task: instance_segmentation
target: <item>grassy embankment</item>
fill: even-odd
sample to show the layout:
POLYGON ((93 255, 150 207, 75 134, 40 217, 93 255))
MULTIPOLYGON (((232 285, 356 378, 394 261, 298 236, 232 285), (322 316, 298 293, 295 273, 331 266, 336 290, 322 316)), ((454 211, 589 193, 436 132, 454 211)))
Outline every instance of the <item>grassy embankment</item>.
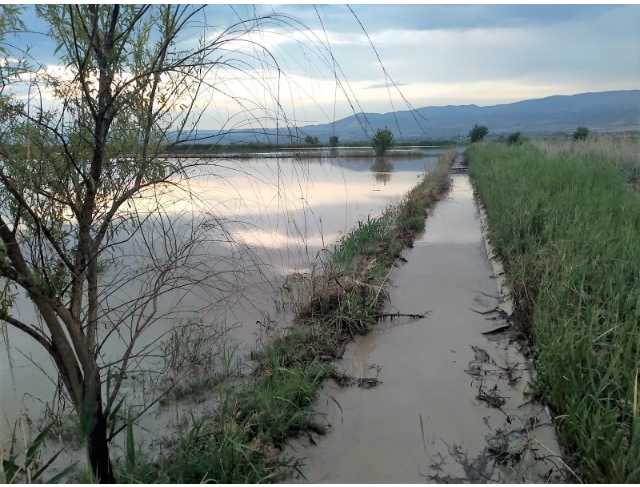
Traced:
POLYGON ((346 344, 354 335, 366 333, 377 321, 376 314, 383 310, 385 297, 384 286, 387 275, 403 247, 411 245, 417 233, 424 229, 426 211, 449 186, 449 169, 456 155, 455 150, 441 157, 436 167, 396 205, 388 208, 382 216, 362 223, 338 243, 315 275, 298 278, 287 286, 296 296, 294 308, 297 322, 287 331, 270 339, 263 348, 255 351, 256 370, 239 388, 237 384, 217 389, 222 399, 220 410, 214 417, 197 422, 185 436, 168 449, 173 452, 153 465, 139 458, 132 449, 127 449, 124 460, 118 465, 119 481, 179 483, 211 481, 227 483, 236 482, 252 483, 282 480, 300 466, 297 462, 282 459, 279 448, 286 438, 305 432, 325 433, 327 427, 312 410, 321 389, 323 379, 333 377, 342 380, 348 379, 336 372, 336 362, 346 344))
POLYGON ((555 416, 554 420, 566 460, 574 466, 583 481, 594 483, 640 482, 640 421, 638 417, 638 368, 640 364, 640 194, 634 190, 638 171, 637 160, 640 149, 639 141, 627 141, 627 147, 600 141, 588 149, 586 144, 566 142, 561 145, 545 142, 517 147, 491 143, 471 146, 467 151, 470 161, 470 174, 487 212, 491 241, 497 253, 504 261, 516 308, 516 321, 523 333, 531 340, 538 374, 533 390, 546 400, 555 416))

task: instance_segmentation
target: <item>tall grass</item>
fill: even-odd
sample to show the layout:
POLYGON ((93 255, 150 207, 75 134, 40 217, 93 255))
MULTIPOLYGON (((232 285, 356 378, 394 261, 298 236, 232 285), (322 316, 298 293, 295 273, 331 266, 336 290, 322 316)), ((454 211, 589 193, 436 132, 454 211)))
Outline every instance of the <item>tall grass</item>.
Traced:
POLYGON ((306 432, 323 434, 329 426, 317 416, 313 408, 325 378, 336 376, 336 361, 345 345, 355 334, 367 332, 376 322, 375 315, 384 305, 384 295, 381 291, 387 274, 403 246, 410 245, 418 231, 423 229, 427 209, 448 186, 450 168, 457 151, 452 151, 441 157, 436 168, 405 196, 399 205, 388 208, 381 217, 362 222, 330 251, 318 274, 297 279, 298 300, 294 306, 296 317, 295 324, 283 333, 273 337, 252 354, 256 367, 253 374, 230 388, 215 384, 221 394, 221 406, 214 416, 193 422, 188 433, 169 447, 169 453, 155 463, 131 456, 127 461, 118 465, 119 482, 170 483, 220 482, 225 483, 257 483, 281 481, 301 466, 299 461, 281 457, 280 447, 286 438, 306 432))
POLYGON ((620 166, 626 174, 631 183, 636 187, 640 182, 640 137, 629 135, 625 136, 599 135, 590 135, 586 140, 575 141, 565 138, 559 139, 549 138, 532 140, 533 145, 551 157, 555 157, 596 158, 602 162, 615 164, 620 166))
POLYGON ((507 147, 497 144, 482 144, 469 147, 470 172, 479 195, 486 207, 492 244, 505 263, 516 306, 516 316, 525 334, 532 340, 538 373, 534 390, 546 399, 555 414, 555 423, 564 452, 586 481, 593 483, 640 482, 640 432, 637 407, 637 377, 640 360, 640 194, 629 189, 626 170, 587 145, 575 150, 550 150, 540 146, 507 147))

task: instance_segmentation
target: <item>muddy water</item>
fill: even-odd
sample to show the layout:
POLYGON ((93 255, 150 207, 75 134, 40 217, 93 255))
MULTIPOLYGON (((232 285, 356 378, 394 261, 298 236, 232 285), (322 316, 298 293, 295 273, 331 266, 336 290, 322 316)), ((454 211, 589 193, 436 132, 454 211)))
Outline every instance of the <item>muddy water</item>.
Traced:
POLYGON ((381 322, 371 334, 357 340, 347 348, 342 365, 346 372, 357 377, 376 377, 383 382, 373 389, 341 388, 332 382, 327 384, 317 407, 333 428, 325 437, 305 437, 291 441, 284 453, 304 459, 306 466, 294 481, 346 483, 480 482, 523 479, 531 469, 532 449, 523 445, 523 438, 534 435, 551 450, 558 452, 551 429, 538 427, 546 421, 541 407, 526 404, 523 394, 529 375, 526 361, 504 336, 492 336, 491 341, 483 333, 502 323, 501 300, 483 242, 481 227, 469 180, 466 174, 454 174, 452 188, 447 198, 438 204, 428 219, 425 233, 404 256, 409 261, 391 273, 390 312, 427 315, 424 319, 381 322), (489 449, 487 440, 500 443, 503 450, 513 452, 518 461, 507 461, 500 467, 489 449))
MULTIPOLYGON (((186 198, 183 194, 169 193, 161 196, 166 213, 176 219, 197 218, 200 211, 206 209, 226 219, 228 234, 219 239, 214 234, 198 252, 198 259, 222 262, 221 274, 227 281, 215 297, 196 292, 164 296, 159 305, 158 314, 167 317, 157 321, 139 343, 142 348, 162 335, 175 324, 194 316, 201 310, 204 322, 212 327, 234 327, 230 334, 235 342, 244 343, 244 351, 251 347, 265 313, 275 316, 274 299, 277 288, 287 274, 308 270, 320 248, 334 243, 360 220, 379 214, 385 205, 412 187, 423 172, 430 169, 444 149, 427 149, 425 158, 330 158, 297 160, 293 158, 268 159, 214 160, 208 176, 196 177, 190 181, 195 198, 186 198), (233 250, 235 261, 229 261, 233 250)), ((54 367, 43 351, 30 337, 9 330, 9 340, 0 344, 0 439, 6 439, 20 413, 25 411, 34 422, 54 396, 56 379, 54 367)), ((141 284, 133 281, 127 286, 101 290, 112 304, 139 295, 141 284)), ((38 318, 23 295, 19 292, 14 312, 25 322, 32 322, 38 318)), ((104 347, 106 359, 117 357, 127 346, 126 340, 120 340, 115 338, 104 347)), ((122 248, 122 261, 134 268, 137 255, 132 249, 122 248)), ((186 236, 191 228, 185 222, 186 236)))

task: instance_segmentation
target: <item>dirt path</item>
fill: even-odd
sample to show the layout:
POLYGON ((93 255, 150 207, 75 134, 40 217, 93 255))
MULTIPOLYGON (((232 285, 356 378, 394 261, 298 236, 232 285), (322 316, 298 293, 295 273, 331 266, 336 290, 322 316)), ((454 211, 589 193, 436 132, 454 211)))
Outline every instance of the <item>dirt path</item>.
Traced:
POLYGON ((391 273, 389 312, 414 313, 428 312, 427 318, 414 320, 402 319, 383 322, 368 336, 359 338, 347 348, 343 362, 344 371, 357 377, 377 377, 382 383, 373 388, 339 387, 334 383, 328 383, 317 407, 332 425, 332 431, 324 437, 313 436, 292 440, 284 452, 305 459, 303 475, 291 481, 356 483, 475 482, 528 480, 538 482, 559 481, 562 462, 551 453, 559 450, 547 415, 541 406, 529 403, 523 393, 529 379, 528 362, 504 334, 482 334, 508 324, 505 318, 510 309, 507 303, 501 303, 493 266, 487 256, 478 211, 467 174, 454 165, 452 188, 447 198, 437 205, 428 220, 425 233, 404 256, 408 261, 391 273))

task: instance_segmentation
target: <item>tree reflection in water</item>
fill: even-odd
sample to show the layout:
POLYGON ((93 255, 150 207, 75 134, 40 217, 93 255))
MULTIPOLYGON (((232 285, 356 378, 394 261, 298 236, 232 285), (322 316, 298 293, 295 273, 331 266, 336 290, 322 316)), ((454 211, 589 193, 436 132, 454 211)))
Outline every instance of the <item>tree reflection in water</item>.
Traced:
POLYGON ((391 174, 394 170, 394 167, 392 163, 384 157, 376 157, 374 163, 370 169, 374 173, 375 180, 384 184, 384 185, 391 180, 391 174))

